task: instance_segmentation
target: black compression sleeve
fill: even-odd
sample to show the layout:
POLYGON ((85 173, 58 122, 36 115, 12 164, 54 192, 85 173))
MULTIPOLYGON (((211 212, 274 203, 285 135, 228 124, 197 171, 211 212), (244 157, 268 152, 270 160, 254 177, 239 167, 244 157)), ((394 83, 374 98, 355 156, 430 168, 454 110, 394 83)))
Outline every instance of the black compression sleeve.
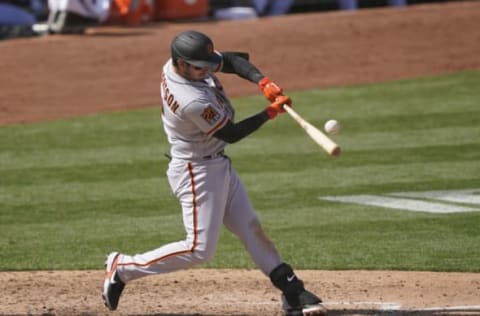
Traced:
POLYGON ((225 126, 221 129, 212 135, 230 144, 231 144, 236 142, 240 140, 249 135, 263 125, 267 121, 270 119, 266 111, 263 111, 259 113, 243 120, 237 123, 234 123, 229 120, 225 126))
POLYGON ((248 61, 249 56, 248 53, 230 52, 222 52, 223 62, 223 66, 220 72, 229 73, 236 73, 237 75, 254 83, 258 83, 264 76, 255 66, 248 61))

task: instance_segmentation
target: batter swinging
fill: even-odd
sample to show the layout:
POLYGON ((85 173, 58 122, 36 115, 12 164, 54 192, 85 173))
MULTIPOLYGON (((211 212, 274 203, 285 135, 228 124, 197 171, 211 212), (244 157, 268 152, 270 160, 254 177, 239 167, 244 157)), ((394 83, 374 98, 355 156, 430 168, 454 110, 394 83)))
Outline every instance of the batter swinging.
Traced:
POLYGON ((162 118, 164 129, 171 147, 171 159, 167 173, 171 189, 180 201, 186 234, 185 240, 168 244, 148 252, 131 256, 114 252, 108 255, 106 263, 107 276, 104 282, 103 297, 106 306, 111 310, 117 309, 120 296, 126 283, 145 276, 170 272, 206 262, 214 255, 223 224, 241 240, 255 263, 281 292, 285 315, 324 315, 325 311, 320 299, 305 289, 302 281, 296 277, 291 267, 282 260, 275 247, 265 234, 248 198, 246 191, 224 150, 227 144, 236 142, 252 133, 269 120, 284 112, 282 104, 291 104, 291 99, 284 95, 281 88, 262 74, 257 68, 248 61, 248 53, 218 52, 214 50, 212 41, 204 34, 192 30, 178 35, 171 43, 171 58, 164 65, 161 84, 162 118), (271 103, 266 109, 257 114, 236 123, 234 119, 234 110, 214 72, 235 73, 235 74, 257 84, 271 103))

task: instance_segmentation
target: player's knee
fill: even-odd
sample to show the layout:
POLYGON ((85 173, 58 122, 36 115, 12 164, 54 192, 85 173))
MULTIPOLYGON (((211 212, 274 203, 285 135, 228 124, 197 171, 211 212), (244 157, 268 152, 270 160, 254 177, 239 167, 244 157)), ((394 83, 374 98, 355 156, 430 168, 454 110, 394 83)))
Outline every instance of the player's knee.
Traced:
POLYGON ((195 264, 199 264, 206 263, 213 257, 213 254, 209 254, 211 253, 205 251, 201 251, 195 250, 193 253, 195 264))
POLYGON ((198 245, 195 249, 193 253, 195 263, 199 264, 208 262, 214 255, 215 253, 216 247, 207 247, 207 245, 198 245))

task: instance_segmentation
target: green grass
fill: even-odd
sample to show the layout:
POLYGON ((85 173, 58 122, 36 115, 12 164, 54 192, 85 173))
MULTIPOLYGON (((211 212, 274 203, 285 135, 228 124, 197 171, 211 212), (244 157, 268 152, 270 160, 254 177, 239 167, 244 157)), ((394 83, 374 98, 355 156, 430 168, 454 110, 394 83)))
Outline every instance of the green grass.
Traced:
MULTIPOLYGON (((391 192, 480 188, 480 72, 466 72, 444 76, 371 85, 293 92, 288 91, 294 100, 296 110, 314 125, 321 127, 327 119, 334 118, 342 123, 343 131, 333 138, 342 145, 342 157, 331 159, 286 115, 277 118, 249 137, 227 149, 247 189, 265 228, 286 260, 298 268, 323 269, 390 269, 480 272, 480 212, 445 214, 418 213, 319 200, 318 196, 331 195, 376 194, 391 192)), ((140 110, 88 116, 67 120, 0 127, 0 270, 49 269, 101 269, 105 254, 113 250, 131 253, 143 252, 184 237, 179 205, 169 188, 165 175, 168 147, 163 133, 158 106, 140 110)), ((253 264, 239 242, 224 230, 216 256, 206 267, 254 268, 253 264)), ((238 119, 254 113, 265 105, 265 100, 259 96, 234 100, 238 119)))

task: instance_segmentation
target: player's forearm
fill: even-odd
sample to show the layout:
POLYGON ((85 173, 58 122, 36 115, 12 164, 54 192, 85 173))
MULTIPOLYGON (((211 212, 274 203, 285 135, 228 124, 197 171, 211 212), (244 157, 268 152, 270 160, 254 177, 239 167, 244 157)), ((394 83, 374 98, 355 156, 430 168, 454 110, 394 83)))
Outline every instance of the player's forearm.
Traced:
POLYGON ((215 133, 214 136, 228 143, 234 143, 240 140, 249 135, 255 131, 262 126, 265 122, 269 120, 269 117, 266 111, 263 111, 259 113, 243 120, 237 123, 233 123, 229 120, 224 127, 215 133))
POLYGON ((223 62, 223 66, 221 71, 225 73, 235 73, 241 77, 250 81, 254 83, 258 83, 264 76, 255 66, 248 61, 248 57, 249 57, 247 53, 227 52, 222 52, 223 62))

